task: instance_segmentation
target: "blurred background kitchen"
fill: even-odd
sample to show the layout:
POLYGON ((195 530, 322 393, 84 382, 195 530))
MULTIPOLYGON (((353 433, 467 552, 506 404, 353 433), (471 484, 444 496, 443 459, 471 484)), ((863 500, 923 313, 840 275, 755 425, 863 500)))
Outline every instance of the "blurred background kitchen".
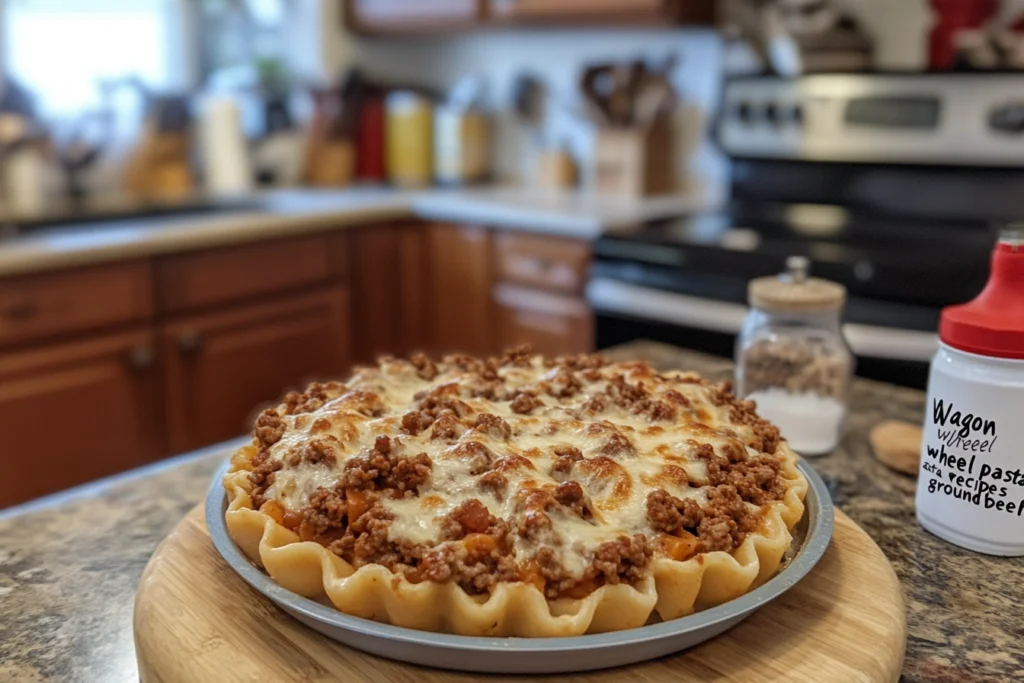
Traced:
POLYGON ((968 300, 983 286, 998 225, 1024 218, 1024 17, 1024 1, 978 0, 89 0, 0 0, 0 508, 239 435, 258 406, 311 378, 338 375, 383 353, 464 351, 484 355, 523 341, 546 353, 584 352, 643 337, 731 357, 746 311, 748 281, 783 271, 788 256, 807 256, 810 271, 847 287, 844 330, 860 374, 923 388, 941 306, 968 300))

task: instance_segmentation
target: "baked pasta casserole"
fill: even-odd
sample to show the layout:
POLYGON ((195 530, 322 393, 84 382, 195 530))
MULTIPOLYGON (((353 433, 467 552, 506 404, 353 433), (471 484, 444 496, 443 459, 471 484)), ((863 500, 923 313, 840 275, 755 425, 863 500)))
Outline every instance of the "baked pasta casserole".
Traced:
POLYGON ((419 354, 407 361, 383 357, 375 367, 358 370, 347 383, 318 383, 258 416, 252 442, 235 453, 224 482, 229 501, 225 522, 235 543, 280 585, 304 596, 327 599, 344 613, 410 628, 479 636, 563 636, 632 628, 660 619, 674 619, 739 596, 773 576, 792 541, 791 530, 802 516, 807 483, 796 467, 797 459, 775 427, 757 416, 754 403, 736 399, 727 387, 684 371, 658 372, 643 362, 611 363, 596 354, 548 359, 518 348, 492 360, 452 355, 438 362, 419 354))

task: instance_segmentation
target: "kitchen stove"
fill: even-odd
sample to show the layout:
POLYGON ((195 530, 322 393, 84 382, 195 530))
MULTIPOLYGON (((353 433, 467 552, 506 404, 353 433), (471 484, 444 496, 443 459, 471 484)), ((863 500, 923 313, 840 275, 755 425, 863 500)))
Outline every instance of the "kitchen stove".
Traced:
POLYGON ((795 80, 748 78, 728 82, 715 137, 732 160, 731 202, 724 211, 646 224, 599 239, 587 294, 597 313, 598 347, 646 336, 731 356, 734 337, 745 315, 746 286, 749 279, 782 272, 787 255, 809 257, 813 274, 845 285, 849 292, 845 330, 862 374, 922 387, 935 345, 940 308, 971 299, 987 281, 989 255, 1000 225, 1024 218, 1024 75, 999 74, 943 75, 817 75, 795 80))

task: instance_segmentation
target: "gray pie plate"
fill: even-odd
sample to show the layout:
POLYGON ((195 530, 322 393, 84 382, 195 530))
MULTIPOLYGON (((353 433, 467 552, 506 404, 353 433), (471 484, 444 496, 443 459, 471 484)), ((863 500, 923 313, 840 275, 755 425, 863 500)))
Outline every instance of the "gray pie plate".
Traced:
POLYGON ((206 500, 206 521, 213 543, 226 562, 251 586, 301 622, 332 639, 365 652, 418 665, 482 673, 531 674, 585 671, 632 664, 684 650, 721 634, 797 584, 823 556, 832 536, 834 513, 826 485, 810 466, 801 460, 799 468, 810 484, 805 500, 806 514, 793 532, 799 546, 782 571, 758 588, 725 604, 678 619, 623 631, 570 637, 534 638, 457 636, 397 627, 347 615, 332 607, 298 595, 279 586, 240 551, 228 535, 224 517, 228 502, 221 481, 227 464, 216 474, 206 500))

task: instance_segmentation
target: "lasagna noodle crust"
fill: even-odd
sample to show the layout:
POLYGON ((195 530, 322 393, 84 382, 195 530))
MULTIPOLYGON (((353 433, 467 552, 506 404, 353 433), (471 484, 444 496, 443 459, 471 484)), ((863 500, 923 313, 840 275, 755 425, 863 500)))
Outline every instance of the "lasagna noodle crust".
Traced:
POLYGON ((644 626, 654 612, 663 620, 673 619, 729 601, 764 583, 775 574, 792 541, 791 530, 803 516, 807 481, 796 467, 797 455, 783 442, 778 446, 786 492, 781 500, 765 505, 761 530, 748 534, 742 544, 730 553, 721 551, 699 554, 683 562, 656 555, 646 578, 635 584, 604 585, 582 599, 547 600, 535 586, 519 582, 499 584, 487 598, 469 596, 456 583, 410 582, 381 565, 371 563, 357 569, 318 543, 300 541, 298 535, 252 507, 249 456, 255 450, 246 445, 236 453, 223 482, 230 502, 225 517, 229 535, 250 559, 264 569, 280 586, 311 599, 325 595, 336 608, 347 614, 407 628, 472 636, 556 637, 620 630, 644 626))

